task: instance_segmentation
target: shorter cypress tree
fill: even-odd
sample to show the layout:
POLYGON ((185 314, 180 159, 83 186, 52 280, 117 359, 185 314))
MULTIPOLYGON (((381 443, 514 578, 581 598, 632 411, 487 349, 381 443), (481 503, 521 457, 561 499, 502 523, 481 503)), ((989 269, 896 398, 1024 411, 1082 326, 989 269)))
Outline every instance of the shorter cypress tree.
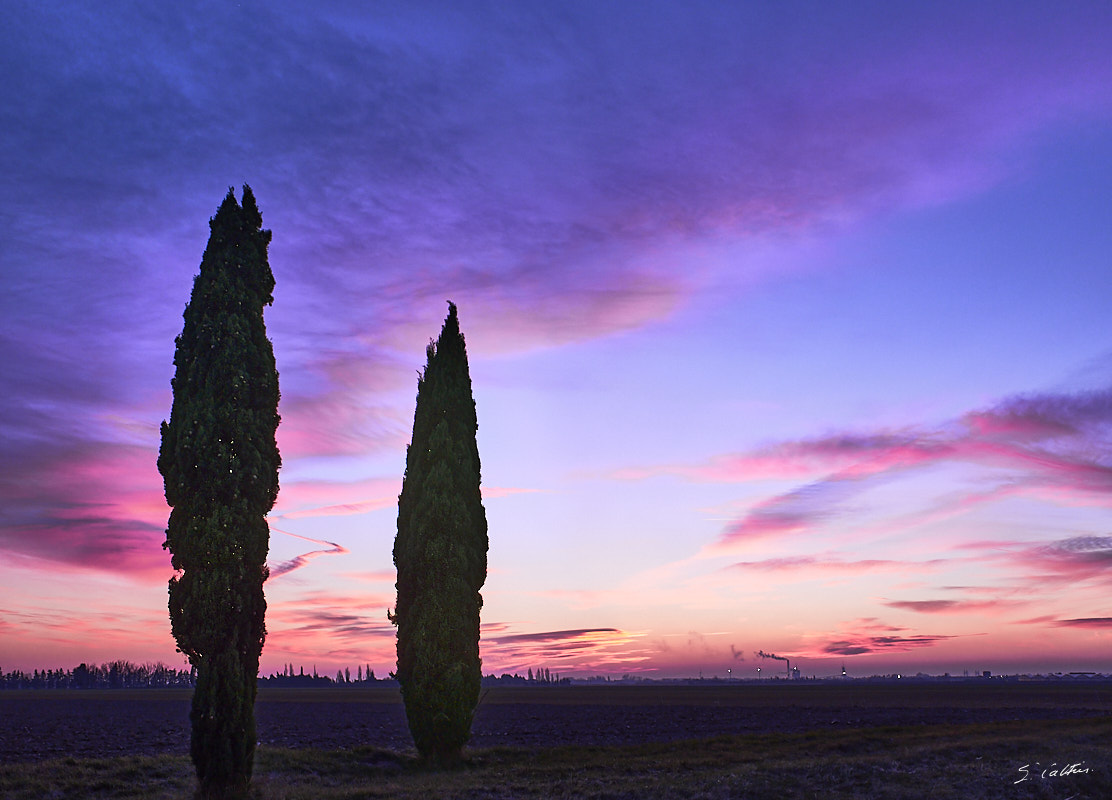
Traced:
POLYGON ((486 578, 488 538, 485 511, 481 503, 479 458, 476 440, 477 422, 464 340, 459 330, 456 307, 452 303, 439 339, 427 348, 428 363, 419 381, 412 441, 408 449, 406 470, 399 502, 398 526, 393 558, 397 569, 397 603, 390 620, 397 626, 397 672, 411 733, 422 758, 441 767, 457 764, 467 741, 480 689, 479 622, 482 599, 479 592, 486 578))

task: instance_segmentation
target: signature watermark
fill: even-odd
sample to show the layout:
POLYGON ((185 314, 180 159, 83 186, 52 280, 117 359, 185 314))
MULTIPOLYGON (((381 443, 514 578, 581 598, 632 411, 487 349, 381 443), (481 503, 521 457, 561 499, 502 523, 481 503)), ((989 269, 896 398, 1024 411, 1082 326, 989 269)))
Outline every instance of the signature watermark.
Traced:
POLYGON ((1018 768, 1020 776, 1017 780, 1013 781, 1013 785, 1020 784, 1029 780, 1051 780, 1076 775, 1090 774, 1090 768, 1084 760, 1080 762, 1060 764, 1056 761, 1045 767, 1038 762, 1026 764, 1018 768))

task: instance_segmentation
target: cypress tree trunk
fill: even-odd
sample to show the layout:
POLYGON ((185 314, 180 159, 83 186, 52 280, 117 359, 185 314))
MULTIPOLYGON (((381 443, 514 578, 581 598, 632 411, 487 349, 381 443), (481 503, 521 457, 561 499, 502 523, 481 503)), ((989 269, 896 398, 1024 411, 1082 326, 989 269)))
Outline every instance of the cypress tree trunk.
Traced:
POLYGON ((277 498, 280 460, 275 437, 278 421, 278 375, 263 319, 263 308, 271 303, 274 282, 266 254, 270 238, 249 187, 244 187, 242 208, 231 190, 210 222, 211 233, 176 342, 171 418, 161 426, 162 441, 158 462, 171 512, 164 547, 170 549, 175 576, 169 581, 169 611, 173 636, 198 673, 191 714, 191 753, 203 797, 237 797, 245 795, 250 782, 256 738, 254 712, 259 661, 265 636, 265 583, 269 530, 265 517, 277 498))
POLYGON ((477 424, 464 340, 459 330, 456 307, 452 303, 439 339, 427 348, 428 363, 419 381, 413 432, 399 504, 398 527, 393 557, 397 570, 397 603, 390 620, 397 626, 397 672, 411 733, 421 757, 438 767, 457 764, 468 739, 480 688, 479 619, 482 600, 479 592, 486 578, 488 540, 486 519, 480 492, 480 465, 476 439, 477 424))

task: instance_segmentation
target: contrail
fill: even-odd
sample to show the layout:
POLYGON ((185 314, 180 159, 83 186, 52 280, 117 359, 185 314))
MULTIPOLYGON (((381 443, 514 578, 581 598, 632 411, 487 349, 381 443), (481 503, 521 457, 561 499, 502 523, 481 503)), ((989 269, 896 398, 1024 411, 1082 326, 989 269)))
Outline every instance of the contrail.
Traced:
POLYGON ((288 573, 303 566, 318 555, 329 554, 343 555, 350 551, 336 543, 312 538, 277 529, 272 527, 271 531, 318 544, 327 545, 329 549, 314 550, 304 553, 270 568, 269 575, 271 579, 288 573))

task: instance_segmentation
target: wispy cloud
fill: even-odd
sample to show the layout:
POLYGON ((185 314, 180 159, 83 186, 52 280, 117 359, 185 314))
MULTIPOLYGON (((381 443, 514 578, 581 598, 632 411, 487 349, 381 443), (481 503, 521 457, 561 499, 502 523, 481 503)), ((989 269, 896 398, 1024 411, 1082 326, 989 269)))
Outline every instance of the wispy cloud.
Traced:
POLYGON ((1028 605, 1030 601, 970 600, 954 600, 940 599, 932 600, 887 601, 882 604, 890 608, 912 611, 917 613, 932 614, 965 614, 970 612, 983 613, 1004 610, 1010 610, 1017 607, 1028 605))
POLYGON ((490 500, 522 494, 530 494, 539 492, 540 490, 535 489, 508 487, 491 487, 483 486, 481 489, 483 500, 490 500))
POLYGON ((376 571, 350 572, 339 573, 341 577, 359 582, 374 583, 385 583, 394 584, 396 577, 396 572, 393 570, 378 570, 376 571))
POLYGON ((311 590, 277 599, 268 598, 267 620, 268 636, 265 657, 285 661, 290 657, 350 665, 369 661, 392 664, 396 629, 387 619, 386 610, 393 605, 393 597, 372 592, 311 590))
MULTIPOLYGON (((270 515, 271 519, 287 520, 308 519, 323 517, 357 515, 396 507, 401 486, 401 478, 371 479, 353 482, 333 481, 295 481, 284 487, 275 509, 270 515)), ((535 489, 508 487, 482 487, 482 497, 487 501, 515 495, 535 493, 535 489)))
POLYGON ((777 557, 753 561, 739 561, 731 565, 726 569, 759 572, 796 573, 806 577, 813 577, 825 574, 859 574, 879 572, 894 572, 901 573, 929 571, 938 569, 948 562, 940 558, 923 562, 916 562, 880 559, 864 559, 848 560, 832 555, 810 555, 777 557))
MULTIPOLYGON (((810 480, 788 491, 758 501, 744 516, 726 526, 718 542, 719 549, 770 538, 792 537, 811 532, 840 517, 847 500, 896 477, 905 477, 939 465, 971 465, 992 470, 994 485, 987 489, 980 486, 940 498, 912 516, 899 518, 900 527, 907 529, 928 521, 958 515, 976 507, 1018 495, 1049 499, 1084 497, 1099 505, 1112 505, 1112 466, 1102 454, 1112 443, 1112 390, 1073 394, 1042 394, 1011 397, 989 408, 971 412, 936 428, 842 434, 780 443, 748 453, 716 457, 701 465, 628 469, 614 473, 621 479, 641 478, 656 474, 675 474, 694 481, 731 482, 806 477, 810 480)), ((1085 564, 1103 563, 1103 553, 1071 554, 1055 551, 1042 554, 1048 558, 1085 564)))
POLYGON ((599 634, 615 634, 622 633, 616 628, 594 628, 592 629, 584 629, 505 635, 491 640, 493 644, 512 644, 538 642, 573 642, 576 646, 587 645, 599 639, 599 634))
POLYGON ((1029 586, 1056 586, 1079 585, 1089 581, 1106 582, 1112 579, 1112 536, 1080 536, 1044 543, 1015 545, 1000 555, 1022 571, 1024 583, 1029 586))
POLYGON ((866 636, 831 639, 822 647, 822 655, 857 655, 906 651, 931 646, 956 637, 943 635, 885 635, 883 636, 866 636))
POLYGON ((75 607, 71 599, 62 597, 37 597, 29 602, 7 603, 0 610, 4 623, 0 628, 5 641, 5 660, 11 669, 11 660, 20 657, 16 643, 33 649, 35 661, 41 666, 53 662, 53 666, 73 666, 69 659, 73 653, 81 652, 81 660, 120 658, 124 654, 131 660, 160 660, 170 663, 175 661, 175 648, 165 611, 154 605, 143 606, 133 603, 117 603, 118 598, 86 597, 82 607, 75 607))
POLYGON ((161 547, 169 509, 161 498, 161 482, 149 451, 141 447, 110 442, 93 443, 61 442, 40 447, 35 453, 5 451, 0 460, 0 548, 12 555, 32 558, 74 570, 112 571, 131 575, 142 580, 169 576, 169 559, 161 547))
POLYGON ((294 519, 361 514, 396 505, 401 486, 401 476, 394 478, 371 478, 355 481, 325 480, 294 480, 283 484, 275 507, 269 516, 273 519, 294 519))
POLYGON ((484 663, 484 670, 489 667, 500 671, 519 672, 538 667, 556 667, 581 671, 595 669, 602 671, 613 669, 631 670, 649 660, 649 650, 639 642, 645 633, 623 631, 614 627, 516 633, 500 633, 494 636, 484 636, 480 642, 484 663))
POLYGON ((1087 618, 1058 620, 1055 624, 1056 627, 1063 627, 1093 629, 1097 629, 1112 628, 1112 617, 1097 617, 1093 618, 1087 618))
POLYGON ((839 656, 894 653, 927 648, 960 637, 953 635, 909 633, 907 628, 888 625, 874 618, 868 618, 844 624, 836 634, 817 634, 808 638, 810 643, 798 655, 816 658, 839 656))

